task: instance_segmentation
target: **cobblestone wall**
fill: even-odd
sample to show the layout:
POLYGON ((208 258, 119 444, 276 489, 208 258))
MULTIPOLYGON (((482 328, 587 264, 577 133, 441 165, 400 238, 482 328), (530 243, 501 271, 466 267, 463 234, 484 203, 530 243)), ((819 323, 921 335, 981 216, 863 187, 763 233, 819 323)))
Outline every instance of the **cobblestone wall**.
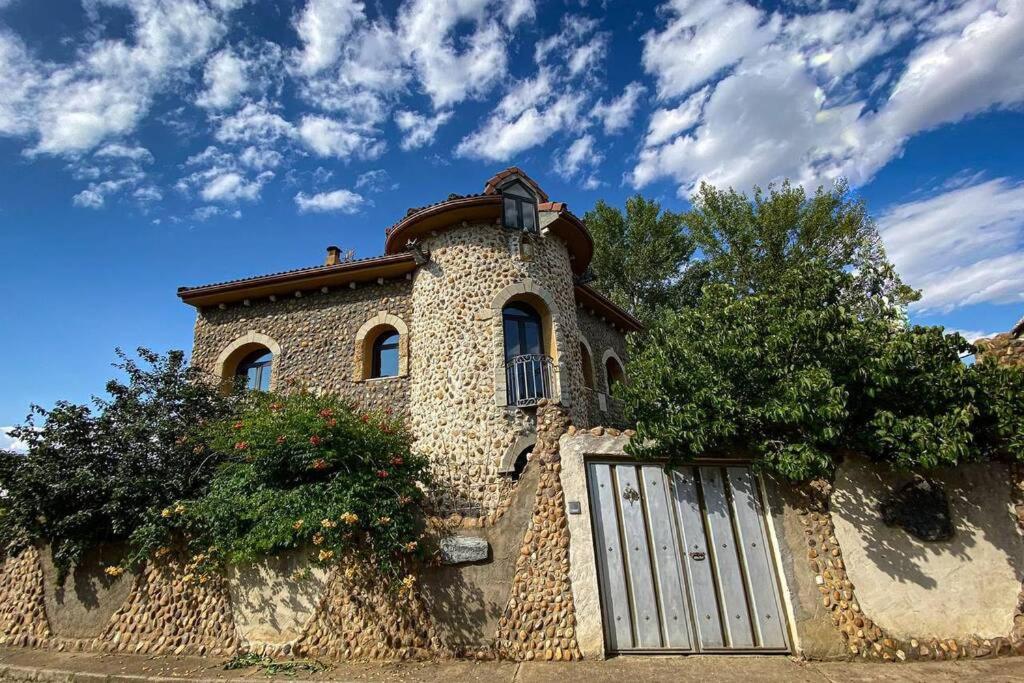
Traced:
POLYGON ((586 392, 587 398, 588 413, 586 421, 578 426, 585 427, 603 425, 612 425, 621 426, 624 418, 621 402, 611 397, 606 369, 602 360, 610 349, 625 364, 628 360, 627 353, 626 336, 623 331, 614 329, 609 321, 603 319, 581 307, 578 309, 578 324, 582 340, 586 340, 590 350, 594 376, 594 388, 586 392))
POLYGON ((493 517, 508 494, 505 476, 499 473, 502 458, 519 437, 533 430, 533 416, 527 412, 499 406, 497 375, 503 376, 503 344, 499 296, 509 286, 526 283, 534 290, 546 292, 557 320, 554 329, 561 371, 562 397, 577 421, 586 421, 575 302, 568 250, 556 237, 537 238, 530 246, 531 256, 524 260, 520 250, 521 233, 507 231, 496 225, 478 225, 451 228, 424 241, 432 260, 414 276, 413 297, 410 406, 415 449, 431 458, 440 487, 439 498, 442 508, 466 516, 493 517))
POLYGON ((234 304, 225 309, 205 308, 197 316, 192 365, 215 374, 218 356, 235 340, 252 331, 269 336, 281 346, 281 355, 273 360, 272 370, 278 389, 293 385, 303 385, 343 395, 370 409, 392 408, 396 413, 408 413, 409 380, 407 376, 357 382, 354 369, 356 333, 365 322, 382 311, 401 318, 408 326, 411 316, 411 281, 405 278, 328 292, 307 292, 300 298, 290 297, 272 301, 265 299, 252 301, 249 306, 234 304))

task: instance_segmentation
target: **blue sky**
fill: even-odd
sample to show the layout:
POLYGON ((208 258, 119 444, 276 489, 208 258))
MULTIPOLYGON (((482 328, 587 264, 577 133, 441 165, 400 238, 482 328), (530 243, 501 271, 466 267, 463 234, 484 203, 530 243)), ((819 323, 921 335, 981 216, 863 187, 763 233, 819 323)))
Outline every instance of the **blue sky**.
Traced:
POLYGON ((744 190, 788 177, 811 188, 844 176, 869 203, 891 256, 907 280, 925 293, 912 318, 979 335, 1007 330, 1024 312, 1024 0, 801 2, 765 5, 715 0, 643 3, 522 0, 410 0, 382 3, 341 0, 0 0, 0 225, 3 379, 0 383, 0 426, 21 422, 30 402, 81 401, 103 388, 115 347, 190 348, 195 313, 174 296, 179 287, 320 263, 328 243, 371 257, 381 252, 384 229, 414 206, 477 190, 492 173, 514 163, 529 172, 551 195, 582 215, 600 197, 616 205, 637 191, 679 210, 700 180, 744 190))

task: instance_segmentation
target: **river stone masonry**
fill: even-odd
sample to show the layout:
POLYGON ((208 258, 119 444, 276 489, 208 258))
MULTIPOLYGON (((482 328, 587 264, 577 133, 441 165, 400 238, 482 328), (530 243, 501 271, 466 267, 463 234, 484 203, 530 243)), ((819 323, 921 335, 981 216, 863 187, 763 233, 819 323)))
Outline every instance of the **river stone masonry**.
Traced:
POLYGON ((538 409, 538 438, 533 465, 542 468, 533 517, 524 537, 516 568, 511 597, 499 624, 495 648, 499 657, 521 661, 570 661, 583 659, 575 637, 576 618, 569 573, 569 539, 563 493, 559 474, 561 469, 558 440, 569 427, 570 422, 564 408, 554 403, 543 402, 538 409))
POLYGON ((356 335, 362 325, 381 312, 396 316, 407 324, 410 322, 412 282, 404 278, 362 285, 354 289, 310 292, 301 297, 291 297, 274 301, 263 299, 250 301, 249 305, 233 304, 222 309, 215 307, 205 307, 197 314, 192 365, 216 377, 218 355, 232 342, 251 332, 265 335, 277 342, 282 351, 273 364, 274 381, 278 389, 301 387, 333 393, 346 397, 368 410, 389 410, 403 415, 408 413, 410 388, 408 375, 366 381, 356 377, 353 370, 356 353, 356 335))
MULTIPOLYGON (((847 574, 842 552, 837 539, 828 503, 832 484, 822 478, 804 485, 802 493, 805 505, 800 514, 807 545, 807 561, 821 596, 822 604, 829 612, 833 623, 846 643, 850 657, 887 662, 914 660, 942 660, 1024 654, 1024 642, 1021 638, 1024 603, 1024 591, 1016 613, 1014 631, 1006 637, 960 640, 922 637, 898 639, 893 637, 861 610, 853 585, 847 574)), ((1024 491, 1024 480, 1013 482, 1017 491, 1024 491)), ((1024 526, 1024 503, 1016 508, 1024 526)))
POLYGON ((504 356, 501 317, 505 296, 515 296, 511 289, 521 285, 527 294, 540 293, 554 320, 546 334, 554 334, 559 372, 556 379, 574 421, 586 421, 573 280, 568 250, 561 240, 553 236, 532 238, 530 258, 521 257, 522 234, 489 224, 475 224, 449 228, 424 240, 432 260, 417 271, 413 280, 410 414, 415 449, 430 458, 439 487, 437 501, 440 512, 492 519, 510 491, 500 470, 502 456, 518 439, 534 430, 532 412, 502 406, 496 376, 503 371, 504 356))
POLYGON ((0 569, 0 645, 26 646, 30 647, 45 646, 52 633, 46 614, 43 579, 39 550, 31 545, 15 555, 6 557, 0 569))

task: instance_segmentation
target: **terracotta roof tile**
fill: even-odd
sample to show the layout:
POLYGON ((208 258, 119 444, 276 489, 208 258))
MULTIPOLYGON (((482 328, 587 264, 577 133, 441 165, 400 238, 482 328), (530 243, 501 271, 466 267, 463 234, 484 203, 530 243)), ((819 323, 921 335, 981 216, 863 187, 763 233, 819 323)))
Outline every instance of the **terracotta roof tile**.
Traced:
POLYGON ((271 273, 266 273, 258 275, 190 287, 178 287, 178 293, 211 287, 241 283, 284 275, 295 275, 311 273, 340 268, 338 267, 359 263, 367 263, 375 261, 394 259, 393 256, 376 256, 344 261, 334 265, 317 265, 271 273))

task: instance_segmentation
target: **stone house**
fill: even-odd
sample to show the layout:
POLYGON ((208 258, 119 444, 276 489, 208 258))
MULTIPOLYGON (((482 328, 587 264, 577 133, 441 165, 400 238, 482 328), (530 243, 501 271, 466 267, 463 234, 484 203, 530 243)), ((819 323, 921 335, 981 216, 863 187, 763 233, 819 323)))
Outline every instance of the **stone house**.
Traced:
POLYGON ((329 247, 324 265, 178 290, 179 297, 197 310, 193 364, 226 382, 239 378, 253 388, 283 388, 292 384, 337 393, 369 408, 388 409, 407 415, 416 449, 431 458, 444 491, 438 492, 443 508, 471 516, 493 515, 508 497, 509 483, 520 475, 536 438, 536 404, 549 398, 567 407, 576 425, 619 424, 622 410, 610 393, 613 384, 624 379, 627 333, 641 329, 638 321, 585 283, 594 244, 584 224, 562 202, 555 202, 526 174, 513 166, 489 179, 480 194, 450 196, 443 201, 412 210, 387 230, 383 256, 345 261, 336 247, 329 247))

